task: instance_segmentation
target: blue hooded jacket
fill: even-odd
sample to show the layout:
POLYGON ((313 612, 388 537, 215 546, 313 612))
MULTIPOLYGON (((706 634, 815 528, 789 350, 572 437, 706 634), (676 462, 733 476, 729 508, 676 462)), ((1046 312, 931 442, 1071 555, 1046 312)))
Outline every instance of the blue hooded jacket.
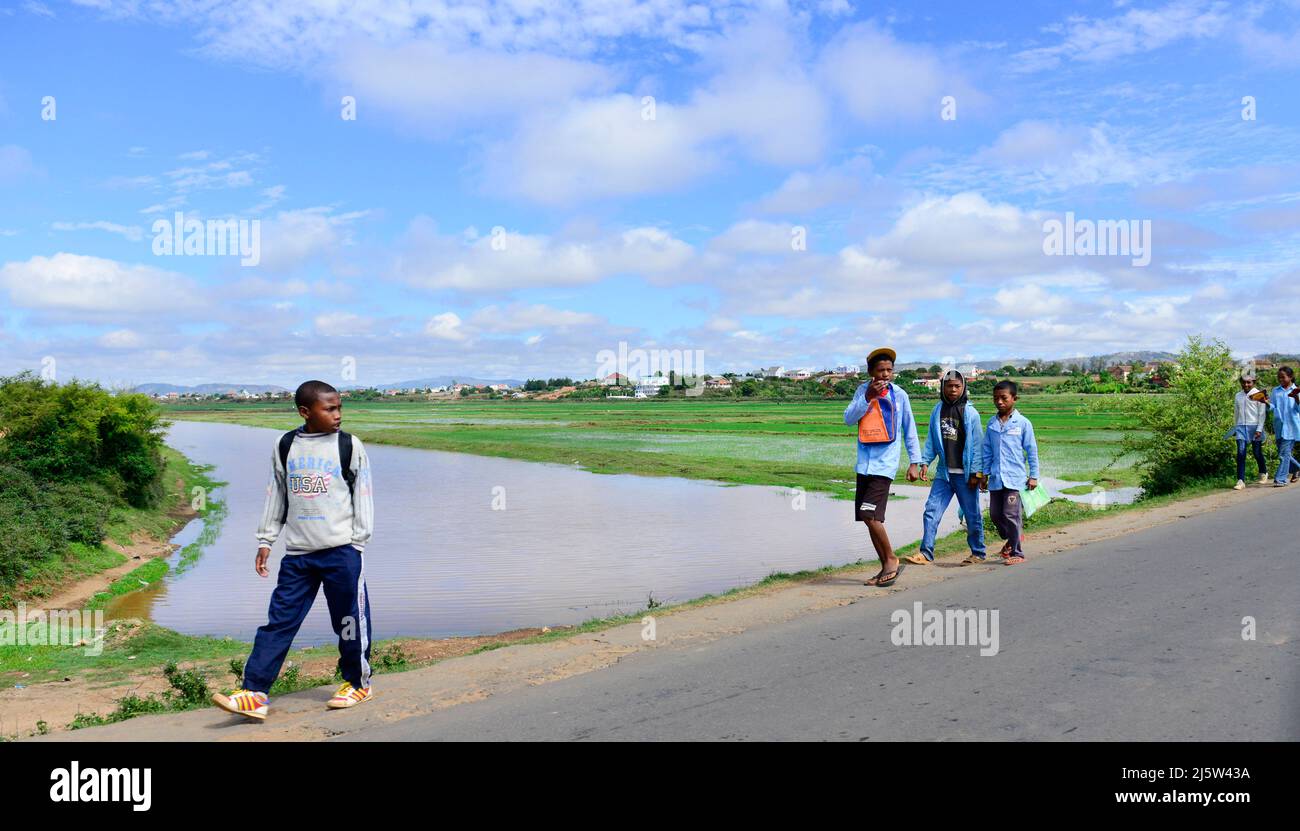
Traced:
MULTIPOLYGON (((962 459, 965 480, 969 480, 972 473, 984 472, 983 435, 979 414, 973 405, 967 400, 964 410, 965 443, 962 459)), ((934 471, 934 478, 948 479, 948 475, 939 423, 944 403, 942 399, 934 408, 930 416, 927 437, 922 454, 922 464, 927 466, 938 457, 941 462, 934 471)))

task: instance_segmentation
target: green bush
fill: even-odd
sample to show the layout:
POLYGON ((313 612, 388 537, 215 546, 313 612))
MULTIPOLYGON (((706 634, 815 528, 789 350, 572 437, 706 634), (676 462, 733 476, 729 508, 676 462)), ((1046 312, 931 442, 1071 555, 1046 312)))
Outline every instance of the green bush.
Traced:
POLYGON ((0 464, 0 538, 5 542, 0 548, 0 586, 11 586, 26 575, 33 566, 63 556, 69 542, 97 544, 102 540, 113 502, 110 495, 94 483, 59 483, 43 486, 30 474, 17 466, 0 464))
POLYGON ((112 510, 127 505, 146 507, 157 504, 164 494, 161 413, 148 397, 136 394, 115 395, 96 385, 78 383, 54 384, 26 374, 0 379, 0 540, 0 588, 7 589, 67 555, 69 543, 97 546, 103 539, 112 510))
POLYGON ((1144 492, 1151 495, 1171 493, 1194 483, 1224 478, 1235 473, 1235 446, 1224 436, 1232 428, 1234 395, 1239 388, 1230 351, 1222 341, 1191 336, 1170 370, 1170 385, 1165 394, 1157 396, 1110 395, 1093 405, 1097 409, 1110 409, 1131 415, 1139 431, 1125 433, 1117 456, 1134 452, 1144 492))
POLYGON ((162 477, 164 463, 161 455, 163 422, 159 408, 146 396, 139 394, 113 394, 95 384, 76 382, 58 385, 27 373, 0 379, 0 463, 23 468, 39 481, 94 481, 138 508, 157 504, 164 492, 162 477))

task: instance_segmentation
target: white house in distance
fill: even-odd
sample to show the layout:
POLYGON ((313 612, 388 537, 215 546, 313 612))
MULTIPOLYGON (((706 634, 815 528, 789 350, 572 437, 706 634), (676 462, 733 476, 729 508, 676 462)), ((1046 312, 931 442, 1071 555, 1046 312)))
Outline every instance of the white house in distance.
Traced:
POLYGON ((790 370, 784 373, 784 377, 795 380, 805 380, 812 377, 812 370, 805 368, 790 370))
POLYGON ((707 389, 708 388, 723 390, 729 390, 732 386, 731 380, 725 377, 714 377, 708 379, 704 382, 707 389))
POLYGON ((653 376, 639 379, 634 392, 635 398, 644 398, 658 395, 661 388, 669 385, 669 379, 664 376, 653 376))
POLYGON ((763 377, 770 378, 782 377, 786 369, 782 366, 778 365, 776 366, 768 367, 763 370, 763 377))

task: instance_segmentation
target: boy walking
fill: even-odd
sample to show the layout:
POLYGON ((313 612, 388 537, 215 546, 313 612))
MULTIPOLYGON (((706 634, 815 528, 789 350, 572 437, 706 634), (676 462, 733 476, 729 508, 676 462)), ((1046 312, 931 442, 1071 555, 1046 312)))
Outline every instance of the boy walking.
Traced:
POLYGON ((844 414, 845 424, 857 426, 858 435, 856 477, 855 519, 866 524, 881 566, 880 572, 864 583, 870 586, 885 587, 892 586, 904 568, 895 555, 884 525, 885 510, 890 488, 898 469, 901 444, 906 444, 910 464, 907 473, 908 482, 915 482, 919 477, 918 467, 919 447, 915 423, 907 394, 893 382, 896 352, 888 348, 878 348, 867 357, 867 368, 872 380, 860 385, 844 414))
POLYGON ((1300 464, 1292 455, 1293 448, 1300 434, 1300 389, 1294 384, 1294 372, 1288 365, 1278 369, 1278 385, 1270 393, 1270 404, 1274 413, 1274 427, 1279 457, 1279 463, 1274 483, 1274 487, 1282 487, 1295 480, 1300 470, 1300 464))
POLYGON ((969 554, 961 565, 983 563, 986 555, 979 490, 983 468, 983 436, 978 412, 969 401, 964 376, 953 368, 941 377, 941 400, 931 412, 926 442, 922 452, 921 479, 926 481, 930 462, 940 459, 925 507, 920 552, 907 558, 907 562, 919 565, 932 564, 939 523, 954 496, 966 520, 969 554))
POLYGON ((258 629, 253 648, 243 669, 243 687, 229 695, 213 695, 214 703, 230 712, 264 721, 269 705, 268 691, 277 677, 296 634, 323 585, 333 629, 339 637, 339 670, 344 680, 326 706, 333 708, 348 708, 371 698, 370 659, 371 623, 362 552, 371 535, 373 516, 371 473, 362 442, 341 430, 341 399, 336 389, 321 381, 307 381, 298 387, 294 400, 305 425, 281 437, 273 451, 271 476, 257 537, 256 573, 268 577, 267 562, 272 546, 283 530, 286 545, 268 612, 268 623, 258 629))
POLYGON ((1268 406, 1268 394, 1256 387, 1256 370, 1250 366, 1242 369, 1239 377, 1241 389, 1234 397, 1234 427, 1230 434, 1237 442, 1237 480, 1233 490, 1245 489, 1244 481, 1248 446, 1252 450, 1258 468, 1260 485, 1267 483, 1268 479, 1262 445, 1268 406))
POLYGON ((1036 489, 1039 470, 1037 447, 1032 425, 1015 407, 1019 389, 1014 381, 1004 380, 994 386, 994 402, 998 413, 989 419, 984 439, 984 458, 988 473, 987 488, 990 494, 990 515, 1001 536, 1007 541, 1000 554, 1008 566, 1023 563, 1025 558, 1021 546, 1023 521, 1020 491, 1036 489))

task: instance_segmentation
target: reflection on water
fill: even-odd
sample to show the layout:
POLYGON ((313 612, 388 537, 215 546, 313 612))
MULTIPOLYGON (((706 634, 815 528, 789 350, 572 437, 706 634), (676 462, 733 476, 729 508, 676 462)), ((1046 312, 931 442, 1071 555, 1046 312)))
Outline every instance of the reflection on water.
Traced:
MULTIPOLYGON (((776 571, 791 571, 875 558, 864 527, 852 521, 852 502, 810 494, 798 501, 786 489, 750 486, 730 487, 684 479, 592 474, 566 466, 370 444, 375 490, 375 533, 364 557, 376 638, 481 634, 529 626, 578 623, 591 618, 644 609, 649 595, 662 602, 676 602, 756 582, 776 571), (493 510, 494 488, 504 488, 504 510, 493 510)), ((215 465, 227 511, 215 540, 188 570, 115 602, 109 616, 145 616, 182 633, 251 639, 264 620, 284 544, 276 543, 266 580, 254 574, 255 535, 278 431, 233 425, 181 421, 172 426, 168 442, 196 462, 215 465)), ((888 525, 895 546, 919 539, 925 491, 896 485, 894 492, 911 497, 889 502, 888 525)), ((299 646, 333 641, 323 597, 319 597, 296 642, 299 646)), ((845 475, 851 478, 855 447, 845 442, 845 475)), ((947 514, 941 534, 956 528, 955 505, 947 514)), ((181 534, 195 538, 199 523, 191 523, 181 534)))

